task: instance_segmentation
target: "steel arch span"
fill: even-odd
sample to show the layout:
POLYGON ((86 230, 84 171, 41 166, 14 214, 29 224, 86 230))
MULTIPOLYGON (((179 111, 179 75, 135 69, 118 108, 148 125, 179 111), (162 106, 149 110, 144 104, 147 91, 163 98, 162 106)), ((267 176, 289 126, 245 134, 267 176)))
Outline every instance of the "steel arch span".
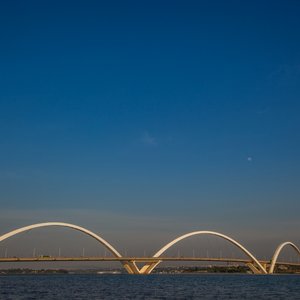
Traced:
MULTIPOLYGON (((180 241, 192 236, 197 235, 211 235, 219 237, 228 241, 232 244, 236 246, 241 250, 257 265, 258 269, 254 266, 253 265, 251 266, 255 269, 250 268, 254 271, 257 270, 257 273, 267 274, 266 270, 258 260, 243 246, 239 243, 233 239, 223 234, 217 232, 211 231, 194 231, 196 232, 191 232, 178 237, 167 244, 154 254, 153 258, 158 258, 167 250, 174 245, 180 241)), ((150 274, 153 270, 161 261, 159 261, 154 263, 145 265, 140 271, 142 273, 146 274, 150 274)))
MULTIPOLYGON (((121 258, 122 256, 113 246, 104 239, 98 235, 91 231, 82 227, 72 224, 60 222, 48 222, 44 223, 40 223, 27 226, 11 231, 1 236, 0 237, 0 242, 18 234, 34 229, 43 227, 56 226, 63 227, 67 227, 81 232, 93 238, 108 249, 115 257, 121 258)), ((126 262, 121 262, 128 273, 137 273, 136 266, 129 262, 124 261, 126 262)))
POLYGON ((291 246, 300 256, 300 249, 294 244, 293 243, 288 241, 289 242, 285 242, 279 245, 275 251, 273 256, 271 260, 271 266, 270 264, 269 274, 273 274, 274 272, 275 265, 280 254, 284 247, 289 246, 291 246))

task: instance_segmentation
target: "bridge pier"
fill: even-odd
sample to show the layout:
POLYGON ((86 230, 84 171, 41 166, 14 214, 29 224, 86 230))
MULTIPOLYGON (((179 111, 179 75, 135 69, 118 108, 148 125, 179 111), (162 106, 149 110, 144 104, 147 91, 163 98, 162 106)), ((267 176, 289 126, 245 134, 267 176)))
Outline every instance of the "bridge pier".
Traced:
POLYGON ((146 275, 150 274, 153 270, 161 261, 150 262, 146 262, 146 264, 140 268, 137 265, 135 260, 131 260, 133 261, 126 261, 123 265, 126 270, 129 274, 141 274, 146 275))
POLYGON ((265 274, 260 270, 252 263, 248 263, 246 264, 253 273, 254 274, 265 274))
POLYGON ((128 262, 130 261, 122 263, 124 268, 125 268, 126 271, 130 274, 140 274, 140 272, 138 268, 135 263, 136 262, 128 262))
POLYGON ((151 273, 153 270, 161 261, 156 261, 158 262, 154 262, 149 264, 149 263, 145 265, 140 269, 140 273, 143 274, 147 275, 151 273))

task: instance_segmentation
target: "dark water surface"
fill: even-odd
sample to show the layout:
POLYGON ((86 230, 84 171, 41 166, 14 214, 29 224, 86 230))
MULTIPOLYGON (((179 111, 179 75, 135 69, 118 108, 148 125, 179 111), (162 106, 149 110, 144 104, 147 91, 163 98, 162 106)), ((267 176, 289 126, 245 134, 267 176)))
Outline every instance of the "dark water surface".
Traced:
POLYGON ((0 276, 0 299, 116 299, 300 299, 300 275, 275 275, 269 276, 237 275, 151 275, 145 276, 123 275, 22 275, 20 276, 0 276))

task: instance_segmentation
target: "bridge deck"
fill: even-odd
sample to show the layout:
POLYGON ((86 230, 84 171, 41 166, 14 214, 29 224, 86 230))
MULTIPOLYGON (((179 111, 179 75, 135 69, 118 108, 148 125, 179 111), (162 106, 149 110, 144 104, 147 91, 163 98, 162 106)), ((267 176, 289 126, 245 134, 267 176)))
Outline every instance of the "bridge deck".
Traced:
MULTIPOLYGON (((16 257, 0 258, 0 263, 11 262, 64 262, 68 261, 79 262, 94 262, 98 261, 107 262, 111 262, 115 261, 122 262, 130 261, 139 262, 149 263, 161 261, 170 261, 174 262, 178 261, 203 262, 222 262, 229 263, 227 262, 236 263, 242 263, 246 264, 248 263, 252 263, 252 261, 248 259, 230 258, 218 258, 196 257, 161 257, 157 258, 149 257, 60 257, 42 256, 40 257, 16 257)), ((300 266, 300 263, 290 262, 278 262, 275 264, 286 265, 300 266)), ((270 261, 260 260, 259 262, 263 264, 270 264, 270 261)))

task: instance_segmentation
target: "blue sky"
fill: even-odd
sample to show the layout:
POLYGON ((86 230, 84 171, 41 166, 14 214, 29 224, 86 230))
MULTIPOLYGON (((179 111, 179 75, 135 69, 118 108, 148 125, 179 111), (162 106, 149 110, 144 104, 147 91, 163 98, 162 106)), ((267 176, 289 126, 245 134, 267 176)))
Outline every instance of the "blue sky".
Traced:
MULTIPOLYGON (((300 3, 295 1, 119 1, 10 1, 0 5, 1 46, 0 51, 0 199, 3 230, 13 228, 14 215, 25 214, 26 218, 15 225, 20 225, 51 218, 76 222, 79 215, 72 217, 70 210, 94 212, 92 221, 84 212, 81 223, 92 224, 101 231, 96 215, 114 215, 114 220, 120 220, 119 216, 126 216, 120 224, 122 228, 130 218, 144 217, 164 226, 165 217, 172 223, 182 220, 182 230, 212 228, 230 232, 249 231, 265 228, 262 235, 269 236, 273 230, 284 229, 281 237, 297 238, 299 224, 300 134, 300 38, 300 3), (50 212, 42 217, 37 218, 36 211, 50 212)), ((168 225, 165 230, 171 233, 173 227, 168 225)))

